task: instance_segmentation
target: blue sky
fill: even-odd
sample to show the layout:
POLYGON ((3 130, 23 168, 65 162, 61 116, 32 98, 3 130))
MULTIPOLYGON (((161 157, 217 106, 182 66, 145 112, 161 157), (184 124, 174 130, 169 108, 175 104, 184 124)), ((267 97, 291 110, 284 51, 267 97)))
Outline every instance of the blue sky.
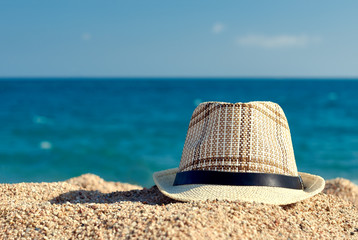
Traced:
POLYGON ((114 1, 68 0, 56 1, 0 0, 0 77, 46 77, 50 76, 59 77, 157 77, 327 77, 358 77, 358 1, 181 1, 114 1))

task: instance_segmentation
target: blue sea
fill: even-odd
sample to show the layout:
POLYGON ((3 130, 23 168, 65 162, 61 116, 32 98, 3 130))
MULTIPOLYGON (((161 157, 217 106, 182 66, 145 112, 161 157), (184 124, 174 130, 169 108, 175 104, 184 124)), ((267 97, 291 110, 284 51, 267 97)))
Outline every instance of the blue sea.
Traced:
POLYGON ((84 79, 4 79, 0 80, 0 182, 5 183, 51 181, 63 180, 86 173, 94 173, 107 180, 133 183, 148 187, 153 186, 152 173, 156 171, 175 167, 179 164, 189 122, 192 112, 199 103, 205 101, 243 102, 262 100, 276 102, 282 106, 289 121, 298 170, 320 175, 327 179, 338 177, 347 178, 357 183, 358 177, 358 80, 262 79, 84 79))

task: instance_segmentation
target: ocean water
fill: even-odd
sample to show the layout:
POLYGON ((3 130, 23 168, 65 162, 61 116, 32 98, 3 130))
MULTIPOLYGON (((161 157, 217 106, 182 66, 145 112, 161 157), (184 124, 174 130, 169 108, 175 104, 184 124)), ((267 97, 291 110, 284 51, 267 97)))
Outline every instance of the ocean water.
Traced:
POLYGON ((0 182, 12 183, 26 181, 54 181, 63 180, 86 173, 94 173, 107 180, 133 183, 148 187, 154 184, 151 176, 153 172, 178 166, 190 118, 193 111, 200 102, 209 101, 244 102, 261 100, 277 102, 285 111, 290 126, 298 170, 320 175, 326 178, 344 177, 357 182, 358 176, 358 81, 350 80, 314 80, 230 79, 59 79, 25 79, 1 79, 0 84, 0 182))

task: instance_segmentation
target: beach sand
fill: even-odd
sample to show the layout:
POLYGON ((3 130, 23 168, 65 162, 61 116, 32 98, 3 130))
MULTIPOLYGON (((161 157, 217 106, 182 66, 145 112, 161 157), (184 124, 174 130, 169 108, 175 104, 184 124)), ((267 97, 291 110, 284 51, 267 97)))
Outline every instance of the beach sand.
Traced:
POLYGON ((79 177, 70 179, 64 182, 38 183, 0 184, 0 239, 17 239, 22 238, 33 239, 79 239, 88 238, 101 239, 126 238, 165 239, 169 238, 182 239, 305 239, 358 239, 358 186, 345 179, 328 180, 324 192, 304 201, 295 204, 283 206, 276 206, 253 203, 220 201, 192 202, 183 203, 172 200, 162 195, 155 186, 149 189, 134 185, 112 182, 107 182, 95 175, 86 174, 79 177))

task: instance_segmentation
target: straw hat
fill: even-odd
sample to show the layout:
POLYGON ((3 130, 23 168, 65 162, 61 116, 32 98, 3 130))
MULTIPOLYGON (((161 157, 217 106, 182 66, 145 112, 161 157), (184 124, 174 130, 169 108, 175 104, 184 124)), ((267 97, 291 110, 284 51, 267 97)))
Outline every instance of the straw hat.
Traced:
POLYGON ((154 173, 153 178, 160 191, 165 195, 171 198, 182 201, 201 200, 237 200, 281 205, 293 203, 309 198, 323 190, 325 183, 324 179, 319 176, 298 172, 295 160, 288 123, 284 113, 279 105, 271 102, 227 103, 220 102, 206 102, 201 104, 195 109, 190 122, 179 168, 171 169, 154 173))

